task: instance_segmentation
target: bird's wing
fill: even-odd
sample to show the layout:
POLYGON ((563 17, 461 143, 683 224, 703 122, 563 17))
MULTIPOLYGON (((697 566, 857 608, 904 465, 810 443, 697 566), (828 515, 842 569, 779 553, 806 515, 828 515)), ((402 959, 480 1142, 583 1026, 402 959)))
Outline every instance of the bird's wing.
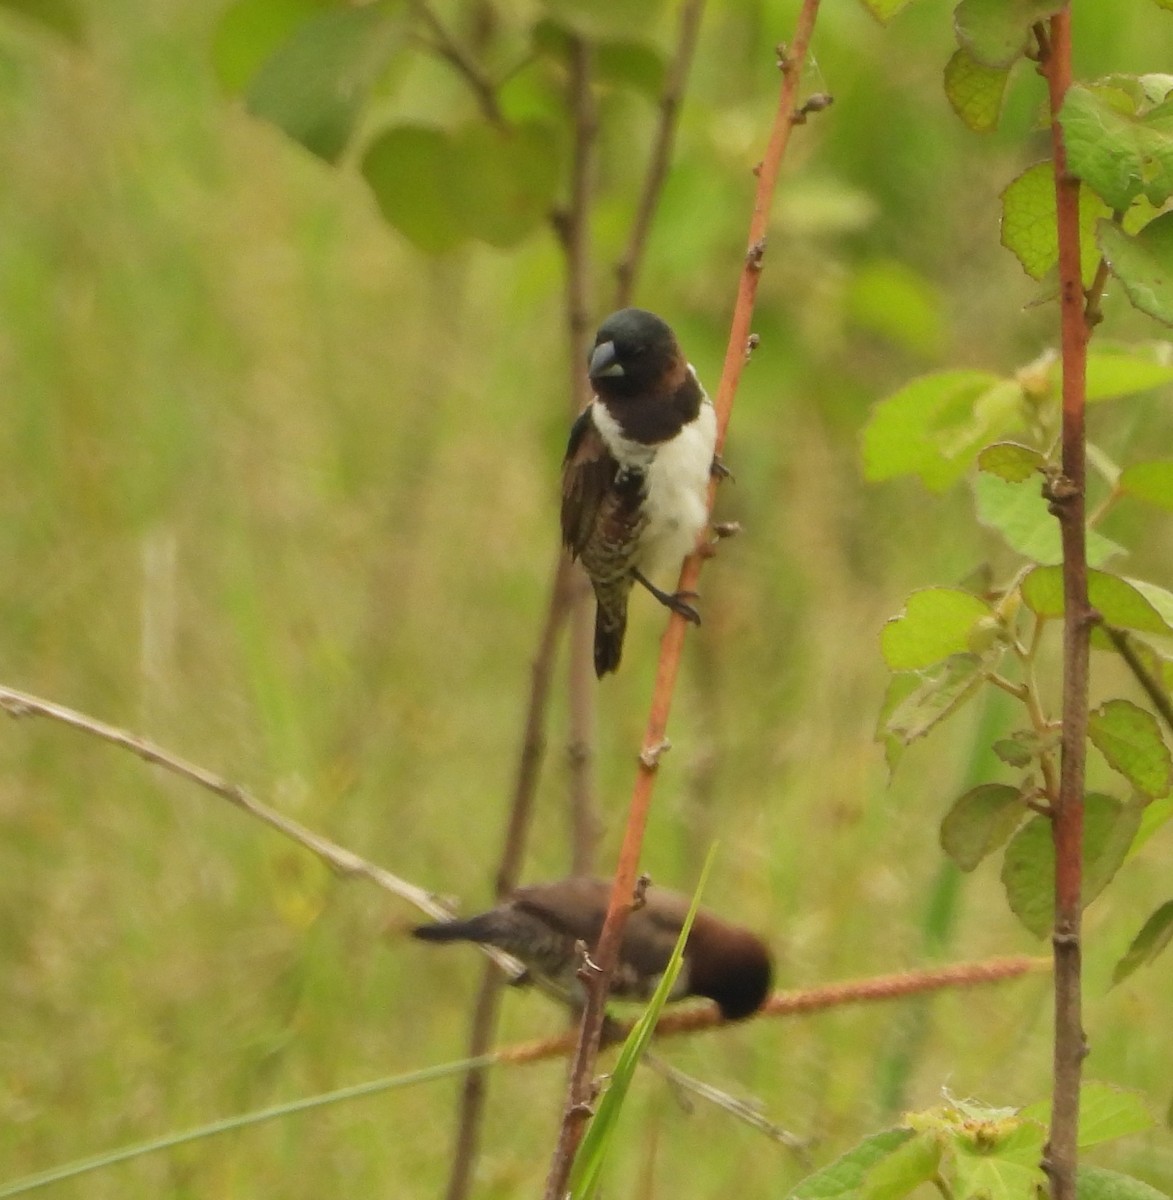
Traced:
POLYGON ((598 521, 600 509, 614 482, 620 466, 606 446, 592 418, 589 406, 574 423, 563 463, 562 482, 561 523, 563 543, 575 558, 584 550, 598 521))
POLYGON ((662 888, 649 888, 646 903, 631 914, 624 934, 623 945, 625 958, 640 971, 649 975, 657 975, 665 969, 679 935, 690 904, 689 898, 662 888))
POLYGON ((609 883, 599 879, 584 877, 573 877, 553 883, 517 888, 512 894, 511 903, 513 907, 536 916, 553 928, 594 946, 601 931, 609 895, 609 883))

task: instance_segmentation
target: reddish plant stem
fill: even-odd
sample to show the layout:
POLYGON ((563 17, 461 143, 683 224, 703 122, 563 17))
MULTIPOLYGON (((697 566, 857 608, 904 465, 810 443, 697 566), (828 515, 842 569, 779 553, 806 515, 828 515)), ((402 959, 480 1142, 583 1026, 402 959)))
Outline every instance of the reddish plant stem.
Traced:
POLYGON ((1043 1162, 1054 1200, 1075 1200, 1079 1097, 1082 1065, 1087 1049, 1081 1018, 1081 889, 1085 761, 1088 709, 1089 636, 1094 617, 1088 600, 1085 534, 1085 404, 1086 348, 1090 333, 1086 318, 1079 245, 1079 180, 1069 173, 1062 129, 1058 117, 1072 79, 1070 10, 1066 6, 1049 21, 1049 36, 1039 39, 1041 68, 1048 83, 1059 246, 1062 372, 1062 474, 1048 483, 1049 500, 1060 524, 1063 552, 1064 601, 1062 731, 1059 793, 1053 806, 1052 829, 1055 857, 1055 916, 1053 938, 1055 1006, 1052 1119, 1043 1162))
MULTIPOLYGON (((562 1200, 589 1113, 591 1083, 604 1021, 608 987, 635 892, 639 860, 658 761, 667 744, 666 730, 687 622, 673 613, 663 636, 650 711, 606 920, 593 956, 583 965, 587 999, 572 1065, 566 1106, 546 1185, 545 1200, 562 1200)), ((721 449, 749 343, 750 325, 762 263, 769 212, 779 169, 793 124, 799 79, 819 7, 818 0, 804 0, 790 51, 781 57, 782 80, 777 111, 765 157, 758 170, 758 183, 725 362, 715 404, 718 425, 717 448, 721 449)), ((695 553, 685 561, 677 589, 693 591, 701 569, 701 555, 695 553)), ((715 489, 715 480, 710 490, 710 507, 715 489)))
MULTIPOLYGON (((753 1019, 794 1017, 852 1004, 867 1004, 900 999, 934 991, 985 986, 1048 970, 1052 965, 1050 959, 1030 956, 1011 956, 871 977, 775 993, 753 1019)), ((656 1026, 656 1039, 700 1033, 719 1028, 725 1024, 714 1004, 697 1004, 663 1015, 656 1026)), ((498 1062, 518 1065, 539 1061, 567 1053, 578 1041, 571 1032, 556 1036, 505 1047, 498 1052, 498 1062)), ((617 1024, 616 1034, 621 1040, 630 1030, 630 1021, 617 1024)))

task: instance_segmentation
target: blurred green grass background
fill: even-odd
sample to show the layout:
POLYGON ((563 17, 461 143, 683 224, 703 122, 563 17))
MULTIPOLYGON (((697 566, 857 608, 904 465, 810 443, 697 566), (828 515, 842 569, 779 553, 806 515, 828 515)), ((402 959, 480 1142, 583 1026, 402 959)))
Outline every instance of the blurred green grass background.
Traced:
MULTIPOLYGON (((106 0, 87 9, 85 42, 73 47, 8 14, 0 16, 0 562, 0 680, 124 724, 243 784, 363 855, 472 907, 489 900, 556 531, 557 474, 567 422, 559 256, 547 233, 508 254, 481 248, 428 260, 387 229, 353 170, 323 167, 220 94, 209 59, 216 10, 195 0, 106 0)), ((856 438, 871 402, 916 372, 958 362, 1009 371, 1050 344, 1054 317, 997 242, 997 190, 1045 148, 1030 123, 1041 92, 1025 74, 1009 96, 1007 131, 983 140, 961 129, 937 85, 951 38, 945 9, 922 4, 885 32, 851 4, 825 6, 807 79, 837 102, 793 143, 755 323, 763 343, 747 372, 725 455, 737 479, 720 490, 719 514, 746 527, 704 574, 704 627, 690 640, 644 860, 656 880, 689 888, 712 839, 721 845, 706 903, 770 934, 786 988, 943 960, 1044 949, 1008 913, 993 863, 962 879, 940 856, 935 827, 955 794, 998 773, 984 745, 1015 714, 999 700, 964 714, 908 754, 891 786, 871 731, 886 682, 877 633, 914 586, 953 582, 1003 550, 971 522, 968 496, 861 482, 856 438)), ((459 1057, 480 965, 475 953, 434 954, 401 936, 413 915, 366 885, 334 882, 315 861, 225 805, 110 748, 33 721, 0 725, 0 1180, 219 1116, 459 1057)), ((819 1161, 946 1088, 996 1104, 1028 1103, 1046 1092, 1050 1061, 1048 980, 1041 976, 983 991, 728 1029, 666 1050, 680 1067, 762 1100, 773 1119, 818 1142, 819 1161)), ((717 378, 758 157, 777 83, 770 48, 791 27, 794 5, 765 1, 710 6, 673 173, 638 299, 672 321, 704 380, 717 378)), ((293 1118, 54 1186, 50 1196, 310 1197, 344 1183, 352 1194, 437 1195, 446 1175, 455 1081, 293 1118)), ((1170 1103, 1172 957, 1109 992, 1110 971, 1143 918, 1168 895, 1168 837, 1149 842, 1087 916, 1087 1075, 1138 1088, 1161 1115, 1170 1103)), ((685 1115, 659 1079, 638 1080, 612 1184, 616 1195, 775 1195, 804 1173, 796 1158, 714 1110, 685 1115)), ((564 1079, 561 1065, 495 1072, 478 1196, 532 1195, 544 1175, 564 1079)), ((598 766, 605 870, 614 861, 663 616, 637 596, 623 672, 600 686, 598 766)), ((645 100, 613 94, 605 98, 604 194, 596 218, 598 313, 605 311, 653 114, 645 100)), ((1153 5, 1076 5, 1080 72, 1159 69, 1173 47, 1173 19, 1153 5)), ((560 689, 528 878, 562 875, 568 856, 560 689)), ((1121 456, 1170 444, 1167 395, 1094 413, 1092 434, 1121 456)), ((472 104, 444 71, 415 54, 385 99, 388 111, 446 117, 472 104)), ((1111 530, 1136 549, 1128 570, 1169 586, 1170 522, 1122 508, 1111 530)), ((1173 1152, 1165 1127, 1097 1152, 1094 1159, 1173 1189, 1173 1152)), ((539 995, 507 998, 503 1039, 550 1033, 563 1020, 539 995)), ((1109 302, 1108 332, 1150 338, 1154 331, 1109 302)), ((1096 696, 1130 688, 1117 668, 1096 658, 1096 696)))

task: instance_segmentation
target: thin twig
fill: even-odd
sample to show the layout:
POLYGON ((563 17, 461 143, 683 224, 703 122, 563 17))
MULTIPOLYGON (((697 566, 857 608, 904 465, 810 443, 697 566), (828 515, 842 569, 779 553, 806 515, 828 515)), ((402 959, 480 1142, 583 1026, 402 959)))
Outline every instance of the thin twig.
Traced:
POLYGON ((680 112, 705 6, 705 0, 685 0, 680 9, 676 49, 667 71, 663 90, 659 99, 659 118, 644 182, 624 252, 615 269, 617 283, 615 308, 623 308, 630 304, 634 294, 635 280, 642 264, 654 218, 672 160, 680 112))
POLYGON ((1173 732, 1173 706, 1168 693, 1159 681, 1153 677, 1134 649, 1132 640, 1126 632, 1108 625, 1102 625, 1103 629, 1168 727, 1173 732))
POLYGON ((798 1153, 808 1168, 812 1165, 806 1152, 810 1142, 788 1131, 765 1116, 759 1103, 743 1099, 683 1071, 655 1055, 645 1051, 642 1061, 644 1065, 663 1078, 681 1094, 680 1099, 685 1102, 687 1095, 696 1096, 798 1153))
MULTIPOLYGON (((496 898, 501 899, 519 883, 533 814, 538 779, 546 748, 545 721, 559 636, 569 611, 571 580, 570 562, 560 552, 556 560, 545 617, 532 666, 531 686, 511 805, 495 882, 496 898)), ((488 1082, 485 1070, 480 1066, 470 1067, 461 1084, 450 1171, 445 1193, 447 1200, 463 1200, 468 1195, 478 1154, 488 1082)), ((468 1058, 478 1061, 493 1045, 504 978, 491 962, 485 964, 472 1013, 468 1038, 468 1058)))
MULTIPOLYGON (((121 748, 216 795, 310 851, 344 879, 364 878, 436 919, 452 917, 454 908, 440 897, 368 861, 261 802, 247 790, 191 762, 149 740, 59 704, 0 685, 0 708, 14 718, 33 716, 44 717, 121 748)), ((518 977, 524 970, 516 960, 491 947, 481 947, 489 957, 511 976, 518 977)))
MULTIPOLYGON (((591 322, 590 213, 597 120, 592 87, 593 51, 582 36, 572 35, 569 40, 569 70, 567 96, 573 134, 569 206, 558 226, 565 265, 565 313, 571 418, 575 418, 589 401, 589 386, 583 366, 591 322)), ((571 607, 568 683, 569 720, 567 754, 571 855, 571 868, 575 874, 591 873, 600 824, 596 803, 594 769, 596 710, 596 682, 593 665, 593 603, 581 566, 572 568, 581 585, 575 589, 571 607)))
POLYGON ((497 94, 497 87, 478 62, 452 35, 424 0, 412 0, 411 7, 427 27, 433 39, 427 43, 430 49, 451 65, 465 80, 471 89, 484 116, 489 122, 503 128, 507 123, 501 109, 497 94))
POLYGON ((1079 1093, 1083 1059, 1088 1050, 1081 1020, 1081 897, 1085 759, 1087 734, 1089 649, 1093 614, 1088 601, 1085 514, 1085 443, 1086 349, 1089 336, 1081 274, 1079 216, 1079 180, 1070 174, 1059 114, 1072 78, 1071 14, 1067 4, 1049 22, 1049 39, 1039 39, 1040 67, 1048 83, 1058 230, 1062 361, 1062 476, 1048 483, 1050 506, 1059 521, 1062 541, 1064 598, 1062 731, 1059 791, 1053 802, 1052 834, 1055 852, 1055 915, 1053 936, 1055 1005, 1052 1118, 1042 1165, 1049 1178, 1053 1200, 1075 1200, 1076 1186, 1079 1093))
MULTIPOLYGON (((563 1118, 545 1190, 546 1200, 562 1200, 573 1161, 583 1134, 588 1113, 586 1105, 604 1021, 607 989, 632 903, 656 768, 640 759, 606 919, 593 958, 600 970, 586 986, 587 999, 573 1062, 563 1118)), ((718 453, 722 445, 745 355, 764 248, 770 208, 780 164, 792 130, 799 78, 818 11, 818 0, 804 0, 796 25, 791 54, 783 56, 780 97, 767 152, 760 168, 745 263, 742 271, 724 367, 716 401, 718 453)), ((673 613, 663 636, 650 714, 643 745, 645 751, 664 742, 686 622, 682 616, 673 613)), ((684 562, 677 591, 695 591, 702 557, 695 553, 684 562)), ((715 479, 709 497, 711 508, 715 487, 715 479)))

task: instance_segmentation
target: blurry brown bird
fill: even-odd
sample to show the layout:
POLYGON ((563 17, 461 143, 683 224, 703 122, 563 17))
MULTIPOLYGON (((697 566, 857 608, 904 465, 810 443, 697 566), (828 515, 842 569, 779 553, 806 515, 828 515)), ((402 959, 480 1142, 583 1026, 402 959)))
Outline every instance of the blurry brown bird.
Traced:
MULTIPOLYGON (((518 958, 528 971, 574 1003, 581 1000, 582 988, 576 974, 579 964, 578 941, 594 948, 602 929, 612 887, 610 880, 574 876, 558 882, 519 888, 500 906, 473 917, 423 925, 412 930, 414 937, 431 942, 468 941, 493 945, 518 958)), ((745 1018, 758 1010, 769 995, 772 977, 771 955, 763 941, 749 930, 729 924, 705 909, 698 909, 684 951, 684 960, 670 999, 700 996, 715 1000, 725 1020, 745 1018)), ((649 885, 643 903, 632 912, 626 925, 610 995, 623 999, 645 1000, 650 996, 666 968, 691 902, 686 895, 649 885)))

